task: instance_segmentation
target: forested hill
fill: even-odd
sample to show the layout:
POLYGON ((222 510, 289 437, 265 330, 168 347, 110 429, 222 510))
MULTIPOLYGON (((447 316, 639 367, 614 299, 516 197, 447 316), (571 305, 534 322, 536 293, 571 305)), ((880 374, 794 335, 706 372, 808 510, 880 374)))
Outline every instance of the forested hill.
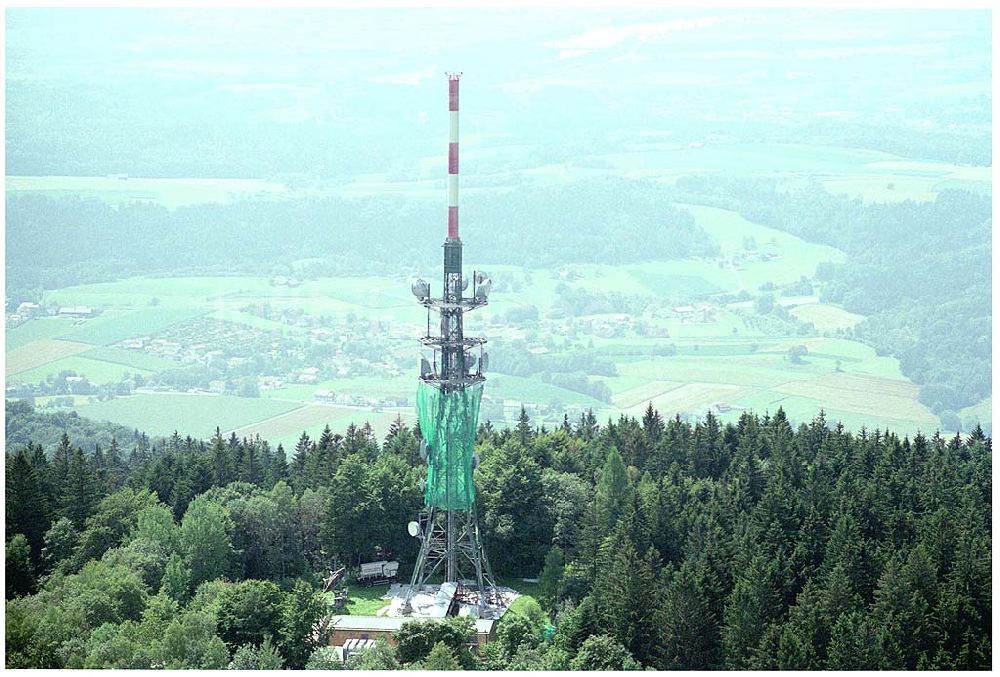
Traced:
MULTIPOLYGON (((229 204, 202 204, 173 209, 137 201, 115 207, 93 199, 57 198, 28 194, 8 196, 6 230, 8 289, 53 288, 148 273, 233 272, 269 272, 276 265, 315 257, 325 261, 324 274, 371 273, 390 268, 396 272, 437 259, 443 234, 439 202, 386 197, 345 198, 328 195, 269 200, 244 200, 229 204)), ((606 177, 551 187, 525 187, 510 195, 485 194, 463 210, 463 218, 476 226, 465 238, 471 250, 490 253, 490 262, 537 266, 568 262, 621 263, 715 255, 719 247, 687 212, 675 208, 655 183, 606 177)))
MULTIPOLYGON (((499 638, 480 658, 467 653, 463 632, 448 633, 434 649, 403 633, 399 647, 382 646, 349 666, 366 668, 440 666, 533 669, 652 667, 666 669, 989 669, 991 657, 991 441, 978 430, 967 437, 901 439, 892 433, 829 429, 822 417, 794 430, 780 410, 774 416, 745 413, 737 424, 720 425, 711 414, 696 424, 663 419, 651 407, 640 421, 626 417, 600 426, 591 414, 552 430, 536 429, 524 415, 516 428, 500 431, 482 425, 477 439, 479 512, 493 569, 503 577, 540 577, 541 615, 508 614, 500 621, 499 638), (557 629, 550 639, 542 631, 549 620, 557 629)), ((417 546, 403 528, 421 506, 418 434, 399 422, 381 442, 365 427, 303 439, 287 454, 259 439, 161 440, 149 446, 82 448, 69 435, 47 450, 34 443, 8 445, 6 497, 6 667, 318 667, 325 665, 309 631, 325 609, 314 588, 333 560, 354 563, 372 558, 376 547, 391 548, 408 574, 417 546)))

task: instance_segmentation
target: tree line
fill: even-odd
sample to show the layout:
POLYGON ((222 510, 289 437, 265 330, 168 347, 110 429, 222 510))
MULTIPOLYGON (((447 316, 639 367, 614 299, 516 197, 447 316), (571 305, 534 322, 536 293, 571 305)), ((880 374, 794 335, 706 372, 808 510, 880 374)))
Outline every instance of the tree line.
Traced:
MULTIPOLYGON (((486 548, 495 572, 502 577, 539 577, 538 609, 522 606, 499 621, 499 638, 482 656, 465 656, 455 639, 463 630, 405 628, 398 646, 381 645, 347 667, 467 667, 537 669, 653 667, 663 669, 985 669, 991 662, 991 441, 979 428, 965 438, 916 435, 910 440, 882 430, 849 432, 822 417, 793 429, 784 414, 745 414, 724 426, 710 413, 695 423, 663 418, 650 406, 641 420, 623 416, 600 425, 591 412, 552 429, 535 426, 523 412, 516 427, 498 430, 487 420, 478 430, 477 502, 486 548)), ((419 433, 398 421, 381 441, 364 425, 301 439, 289 453, 258 438, 144 438, 83 448, 66 435, 51 449, 31 441, 7 446, 7 667, 324 667, 330 658, 310 630, 326 609, 315 589, 327 568, 391 552, 407 575, 418 545, 404 530, 422 504, 419 433)))
MULTIPOLYGON (((153 203, 136 201, 115 205, 78 197, 57 198, 29 193, 7 195, 6 237, 9 285, 18 301, 36 299, 38 288, 54 288, 137 275, 247 272, 252 274, 303 259, 320 260, 322 274, 376 274, 382 269, 398 275, 401 268, 420 275, 422 265, 439 257, 442 213, 435 201, 380 197, 309 196, 275 200, 249 199, 226 204, 201 204, 171 209, 153 203), (218 260, 218 251, 230 252, 225 262, 218 260), (400 247, 400 232, 410 235, 400 247), (202 243, 192 250, 190 242, 202 243)), ((527 188, 512 194, 484 194, 463 213, 477 227, 465 237, 471 251, 490 252, 490 262, 537 267, 569 262, 619 263, 713 255, 719 248, 688 212, 675 208, 655 183, 606 177, 557 186, 527 188), (631 204, 629 213, 621 212, 621 204, 631 204), (532 241, 530 251, 520 245, 532 241)))

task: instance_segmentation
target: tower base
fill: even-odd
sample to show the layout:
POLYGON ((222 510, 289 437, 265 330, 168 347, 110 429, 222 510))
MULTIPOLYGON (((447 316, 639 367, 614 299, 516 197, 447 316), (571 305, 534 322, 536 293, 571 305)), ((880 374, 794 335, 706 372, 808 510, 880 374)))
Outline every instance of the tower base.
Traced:
POLYGON ((467 510, 446 510, 431 508, 421 515, 421 546, 401 612, 405 615, 412 613, 411 598, 438 573, 448 583, 456 583, 455 602, 476 605, 479 610, 479 617, 485 619, 499 614, 504 601, 498 591, 481 539, 475 506, 467 510))

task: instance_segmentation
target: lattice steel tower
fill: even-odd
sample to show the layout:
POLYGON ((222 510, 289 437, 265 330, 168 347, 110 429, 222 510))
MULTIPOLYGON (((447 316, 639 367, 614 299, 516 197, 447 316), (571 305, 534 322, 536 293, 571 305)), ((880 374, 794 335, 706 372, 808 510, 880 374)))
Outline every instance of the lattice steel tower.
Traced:
POLYGON ((448 234, 444 244, 443 291, 440 297, 432 297, 430 285, 421 279, 413 282, 412 291, 428 312, 427 333, 420 342, 432 351, 432 361, 421 357, 421 371, 417 394, 417 408, 428 472, 425 490, 425 506, 416 534, 421 538, 421 546, 403 608, 403 614, 411 613, 411 597, 439 571, 446 582, 457 583, 459 600, 479 605, 480 617, 487 617, 495 611, 499 598, 480 534, 476 512, 473 473, 477 460, 474 451, 480 405, 488 357, 483 351, 484 338, 464 336, 462 314, 486 304, 492 281, 482 272, 473 272, 472 295, 466 296, 468 281, 462 273, 462 243, 459 235, 458 198, 459 72, 447 75, 449 88, 448 211, 448 234), (431 310, 440 314, 439 335, 431 335, 431 310), (477 349, 478 359, 471 353, 477 349))

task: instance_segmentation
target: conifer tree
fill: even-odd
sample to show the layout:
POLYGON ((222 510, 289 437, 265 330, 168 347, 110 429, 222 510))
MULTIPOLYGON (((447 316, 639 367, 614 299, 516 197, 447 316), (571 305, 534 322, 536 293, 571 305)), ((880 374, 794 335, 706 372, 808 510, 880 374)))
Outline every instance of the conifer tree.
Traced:
POLYGON ((210 453, 211 454, 214 484, 218 486, 224 486, 235 479, 235 466, 232 450, 223 437, 219 428, 217 427, 216 432, 211 441, 210 453))
POLYGON ((70 440, 66 432, 62 432, 59 442, 53 454, 52 462, 50 464, 49 486, 56 501, 55 507, 59 516, 66 516, 66 507, 63 501, 64 488, 68 480, 73 450, 70 440))
POLYGON ((721 635, 726 667, 735 670, 751 668, 764 632, 770 623, 778 618, 781 608, 781 601, 777 591, 777 569, 775 560, 759 551, 744 569, 737 571, 734 587, 726 602, 724 614, 724 624, 721 635))
POLYGON ((613 446, 608 453, 601 476, 596 488, 595 498, 597 525, 598 533, 605 534, 611 533, 618 521, 632 503, 632 489, 630 480, 624 464, 620 455, 613 446))
POLYGON ((682 563, 680 568, 671 574, 663 576, 664 596, 662 615, 662 634, 663 669, 701 670, 717 668, 720 658, 718 621, 712 608, 712 572, 703 558, 689 558, 682 563))
POLYGON ((546 554, 544 566, 539 577, 539 601, 545 609, 551 609, 560 598, 560 588, 565 564, 562 550, 554 545, 546 554))
POLYGON ((108 491, 112 492, 116 491, 122 487, 128 472, 127 467, 122 457, 119 445, 115 436, 113 435, 106 454, 106 464, 108 480, 108 491))
POLYGON ((296 445, 292 461, 289 467, 289 481, 296 493, 301 493, 307 488, 314 488, 311 478, 307 477, 306 471, 310 456, 314 446, 308 435, 304 430, 296 445))
POLYGON ((282 444, 279 443, 269 463, 265 479, 265 483, 269 486, 273 487, 277 482, 289 479, 288 476, 288 468, 286 458, 286 454, 282 444))
POLYGON ((9 600, 15 597, 31 593, 35 585, 35 569, 31 557, 31 550, 27 540, 23 534, 16 533, 5 543, 5 599, 9 600))
POLYGON ((67 477, 63 486, 61 502, 64 514, 71 519, 77 529, 82 529, 85 521, 98 501, 98 492, 92 466, 81 447, 75 447, 72 453, 67 477))
POLYGON ((656 573, 660 565, 658 554, 651 549, 644 555, 639 554, 628 535, 629 527, 623 523, 607 538, 598 555, 597 576, 594 587, 593 598, 600 626, 620 643, 638 660, 645 665, 659 665, 659 639, 663 626, 662 590, 656 573))
POLYGON ((47 501, 43 487, 35 468, 28 459, 25 448, 19 448, 7 461, 5 484, 5 530, 7 534, 22 534, 28 544, 32 562, 39 563, 44 542, 44 536, 49 527, 46 507, 47 501))
POLYGON ((533 437, 533 429, 523 403, 518 417, 518 422, 516 428, 517 434, 517 438, 521 445, 526 449, 530 448, 533 437))
POLYGON ((665 430, 664 422, 659 412, 653 408, 651 400, 648 404, 643 416, 642 423, 643 431, 646 438, 647 446, 651 449, 656 447, 660 442, 665 430))

